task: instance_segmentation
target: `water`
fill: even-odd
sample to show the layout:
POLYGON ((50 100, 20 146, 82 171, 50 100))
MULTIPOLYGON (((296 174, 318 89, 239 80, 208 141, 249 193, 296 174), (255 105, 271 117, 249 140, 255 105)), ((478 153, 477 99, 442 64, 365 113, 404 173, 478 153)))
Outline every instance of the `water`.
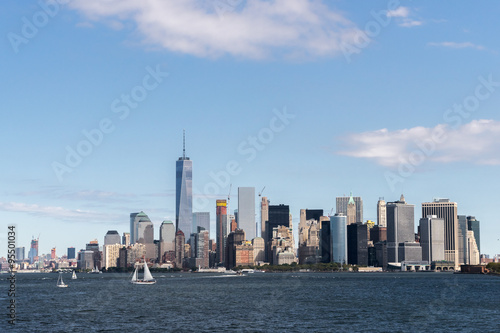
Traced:
MULTIPOLYGON (((7 323, 6 315, 1 316, 0 331, 39 332, 260 332, 336 332, 359 331, 385 332, 450 331, 473 332, 497 332, 500 318, 500 277, 473 275, 457 275, 445 273, 256 273, 243 276, 177 273, 173 274, 154 274, 158 281, 155 285, 131 285, 128 274, 80 274, 77 280, 72 280, 69 273, 63 275, 68 288, 56 288, 57 274, 17 274, 17 324, 13 330, 7 323)), ((0 303, 5 314, 7 305, 6 274, 0 275, 1 281, 0 303)))

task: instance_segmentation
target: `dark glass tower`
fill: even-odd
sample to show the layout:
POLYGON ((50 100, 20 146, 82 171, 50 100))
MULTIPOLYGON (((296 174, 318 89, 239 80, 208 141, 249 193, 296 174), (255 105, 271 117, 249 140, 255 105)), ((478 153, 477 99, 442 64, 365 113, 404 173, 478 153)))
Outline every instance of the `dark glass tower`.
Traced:
POLYGON ((192 227, 192 161, 185 155, 185 134, 183 140, 183 155, 176 163, 176 231, 182 230, 185 235, 189 235, 193 232, 192 227))

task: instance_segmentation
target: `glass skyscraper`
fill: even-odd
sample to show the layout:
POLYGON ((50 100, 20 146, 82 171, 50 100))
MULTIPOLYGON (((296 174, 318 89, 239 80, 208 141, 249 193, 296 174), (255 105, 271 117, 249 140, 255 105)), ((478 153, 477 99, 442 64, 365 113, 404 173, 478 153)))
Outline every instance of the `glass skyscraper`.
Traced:
POLYGON ((247 238, 250 241, 256 237, 256 230, 255 207, 255 187, 238 187, 238 217, 237 221, 238 225, 238 228, 243 229, 247 238))
POLYGON ((346 264, 348 260, 347 257, 347 219, 345 215, 341 213, 334 214, 336 215, 330 217, 330 221, 331 243, 332 247, 331 256, 331 261, 338 263, 346 264))
POLYGON ((176 231, 181 230, 185 235, 189 235, 193 232, 192 227, 192 162, 185 154, 185 139, 184 141, 183 156, 176 161, 176 231))

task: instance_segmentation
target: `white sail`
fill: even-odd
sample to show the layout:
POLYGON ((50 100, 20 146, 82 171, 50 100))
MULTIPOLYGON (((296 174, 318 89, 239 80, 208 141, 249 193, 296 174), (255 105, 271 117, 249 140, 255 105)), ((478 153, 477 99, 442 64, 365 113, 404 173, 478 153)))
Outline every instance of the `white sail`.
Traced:
POLYGON ((149 270, 146 262, 144 262, 144 281, 153 281, 154 279, 149 270))
POLYGON ((138 271, 137 267, 136 267, 132 277, 132 280, 130 281, 134 282, 138 280, 137 275, 138 277, 138 271))
POLYGON ((72 279, 77 279, 76 272, 74 271, 73 270, 72 279))
POLYGON ((67 287, 67 285, 63 282, 62 275, 63 274, 59 274, 58 280, 57 282, 57 286, 60 287, 67 287))

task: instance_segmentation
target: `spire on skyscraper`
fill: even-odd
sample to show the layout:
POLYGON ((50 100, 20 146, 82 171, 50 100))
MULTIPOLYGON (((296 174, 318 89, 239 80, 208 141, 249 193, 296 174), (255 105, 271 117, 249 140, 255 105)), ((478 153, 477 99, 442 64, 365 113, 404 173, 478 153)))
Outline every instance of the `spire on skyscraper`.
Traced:
POLYGON ((355 202, 352 195, 352 192, 350 192, 350 197, 348 202, 348 206, 350 204, 355 205, 355 202))
POLYGON ((185 130, 183 130, 183 159, 187 158, 185 156, 185 130))

